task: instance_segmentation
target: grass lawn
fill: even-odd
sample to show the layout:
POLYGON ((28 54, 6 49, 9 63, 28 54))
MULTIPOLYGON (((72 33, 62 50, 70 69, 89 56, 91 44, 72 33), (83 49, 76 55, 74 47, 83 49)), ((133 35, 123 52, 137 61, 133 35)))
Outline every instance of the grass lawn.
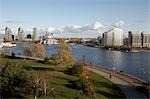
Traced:
MULTIPOLYGON (((36 72, 40 72, 44 75, 48 75, 49 82, 49 86, 50 88, 54 88, 54 93, 55 97, 50 97, 50 99, 79 99, 76 97, 80 97, 80 99, 87 99, 87 97, 81 95, 81 91, 73 87, 72 82, 74 82, 78 80, 79 78, 75 76, 70 75, 63 72, 47 70, 46 71, 41 68, 40 69, 42 70, 33 70, 36 72)), ((100 99, 121 98, 126 98, 126 97, 122 90, 117 86, 113 84, 110 80, 106 79, 102 76, 96 74, 92 72, 90 72, 90 77, 89 77, 93 83, 94 87, 95 85, 96 95, 96 99, 100 99)), ((37 66, 43 67, 41 66, 45 67, 49 65, 45 64, 47 65, 40 63, 34 60, 30 60, 18 59, 5 58, 1 56, 0 57, 0 66, 1 66, 7 62, 5 61, 16 61, 24 65, 25 66, 32 66, 38 68, 40 68, 37 66)), ((33 99, 33 96, 26 96, 26 98, 33 99)), ((26 71, 30 73, 30 70, 26 71)), ((42 97, 40 98, 42 99, 42 97)))
POLYGON ((23 64, 25 66, 37 66, 35 67, 40 66, 38 67, 43 66, 47 66, 47 64, 40 63, 39 61, 33 60, 24 59, 18 58, 4 57, 1 55, 0 56, 0 65, 2 65, 6 63, 8 61, 13 61, 23 64))

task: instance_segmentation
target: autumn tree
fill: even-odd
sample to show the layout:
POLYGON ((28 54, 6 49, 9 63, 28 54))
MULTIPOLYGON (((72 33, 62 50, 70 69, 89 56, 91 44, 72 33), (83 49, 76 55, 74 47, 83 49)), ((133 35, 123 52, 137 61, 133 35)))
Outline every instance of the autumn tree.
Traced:
POLYGON ((24 51, 24 53, 23 51, 24 55, 32 57, 44 57, 45 55, 45 48, 43 44, 30 44, 32 45, 27 46, 24 51))
POLYGON ((89 77, 90 77, 90 71, 86 70, 88 69, 83 68, 83 65, 82 67, 83 64, 76 64, 78 65, 74 65, 73 69, 74 69, 76 70, 72 73, 75 73, 79 75, 79 79, 76 83, 75 81, 75 84, 77 88, 77 89, 82 90, 80 91, 84 94, 83 95, 89 96, 87 97, 95 98, 96 96, 95 90, 93 85, 89 77), (80 71, 75 71, 78 70, 80 71))
POLYGON ((72 50, 70 46, 66 44, 63 40, 59 40, 58 43, 59 43, 57 49, 57 53, 51 57, 50 63, 58 65, 59 64, 65 64, 69 65, 73 63, 74 61, 74 59, 71 53, 71 49, 72 50))

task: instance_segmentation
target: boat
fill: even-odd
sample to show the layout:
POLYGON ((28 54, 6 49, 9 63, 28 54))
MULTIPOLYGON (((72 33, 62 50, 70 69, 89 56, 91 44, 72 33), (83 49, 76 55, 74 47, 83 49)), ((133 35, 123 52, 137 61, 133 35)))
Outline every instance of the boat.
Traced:
POLYGON ((8 48, 13 47, 15 47, 17 45, 14 43, 7 42, 5 43, 1 43, 1 45, 0 45, 2 48, 5 47, 10 47, 8 48))
POLYGON ((70 43, 70 46, 74 46, 75 44, 74 43, 70 43))
POLYGON ((130 52, 139 52, 139 50, 133 50, 130 52))

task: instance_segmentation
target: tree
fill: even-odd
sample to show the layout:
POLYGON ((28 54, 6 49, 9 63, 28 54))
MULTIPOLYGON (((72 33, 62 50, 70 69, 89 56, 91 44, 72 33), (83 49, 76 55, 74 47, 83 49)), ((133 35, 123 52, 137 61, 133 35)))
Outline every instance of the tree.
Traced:
POLYGON ((32 92, 34 96, 34 99, 37 99, 37 97, 45 97, 45 98, 49 96, 56 96, 53 94, 54 88, 50 88, 49 85, 49 77, 48 73, 38 72, 32 71, 28 74, 30 75, 30 80, 33 82, 31 84, 32 88, 32 92))
POLYGON ((59 43, 57 49, 57 53, 51 57, 51 63, 54 64, 58 65, 59 64, 64 64, 71 65, 74 61, 74 59, 71 53, 71 49, 70 46, 67 45, 64 41, 60 40, 57 42, 59 43))
POLYGON ((96 97, 94 86, 93 87, 92 83, 89 78, 89 71, 84 68, 83 67, 83 71, 80 77, 79 76, 79 80, 75 83, 77 88, 80 89, 83 94, 87 96, 92 98, 96 97))
POLYGON ((26 71, 23 69, 22 68, 21 64, 14 62, 7 62, 4 67, 2 67, 0 74, 0 78, 1 84, 0 88, 1 92, 1 97, 6 98, 11 98, 15 97, 20 98, 26 96, 24 95, 30 94, 30 85, 27 75, 26 71))
POLYGON ((45 48, 43 44, 32 44, 28 46, 27 46, 24 51, 24 55, 32 57, 42 57, 42 59, 45 55, 45 48))

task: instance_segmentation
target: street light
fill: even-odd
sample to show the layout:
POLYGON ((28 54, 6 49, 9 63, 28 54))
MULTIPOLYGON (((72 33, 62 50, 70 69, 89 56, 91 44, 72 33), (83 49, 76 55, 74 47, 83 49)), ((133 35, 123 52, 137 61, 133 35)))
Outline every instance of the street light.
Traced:
POLYGON ((113 74, 115 77, 115 72, 116 68, 115 66, 111 69, 113 69, 113 74))

